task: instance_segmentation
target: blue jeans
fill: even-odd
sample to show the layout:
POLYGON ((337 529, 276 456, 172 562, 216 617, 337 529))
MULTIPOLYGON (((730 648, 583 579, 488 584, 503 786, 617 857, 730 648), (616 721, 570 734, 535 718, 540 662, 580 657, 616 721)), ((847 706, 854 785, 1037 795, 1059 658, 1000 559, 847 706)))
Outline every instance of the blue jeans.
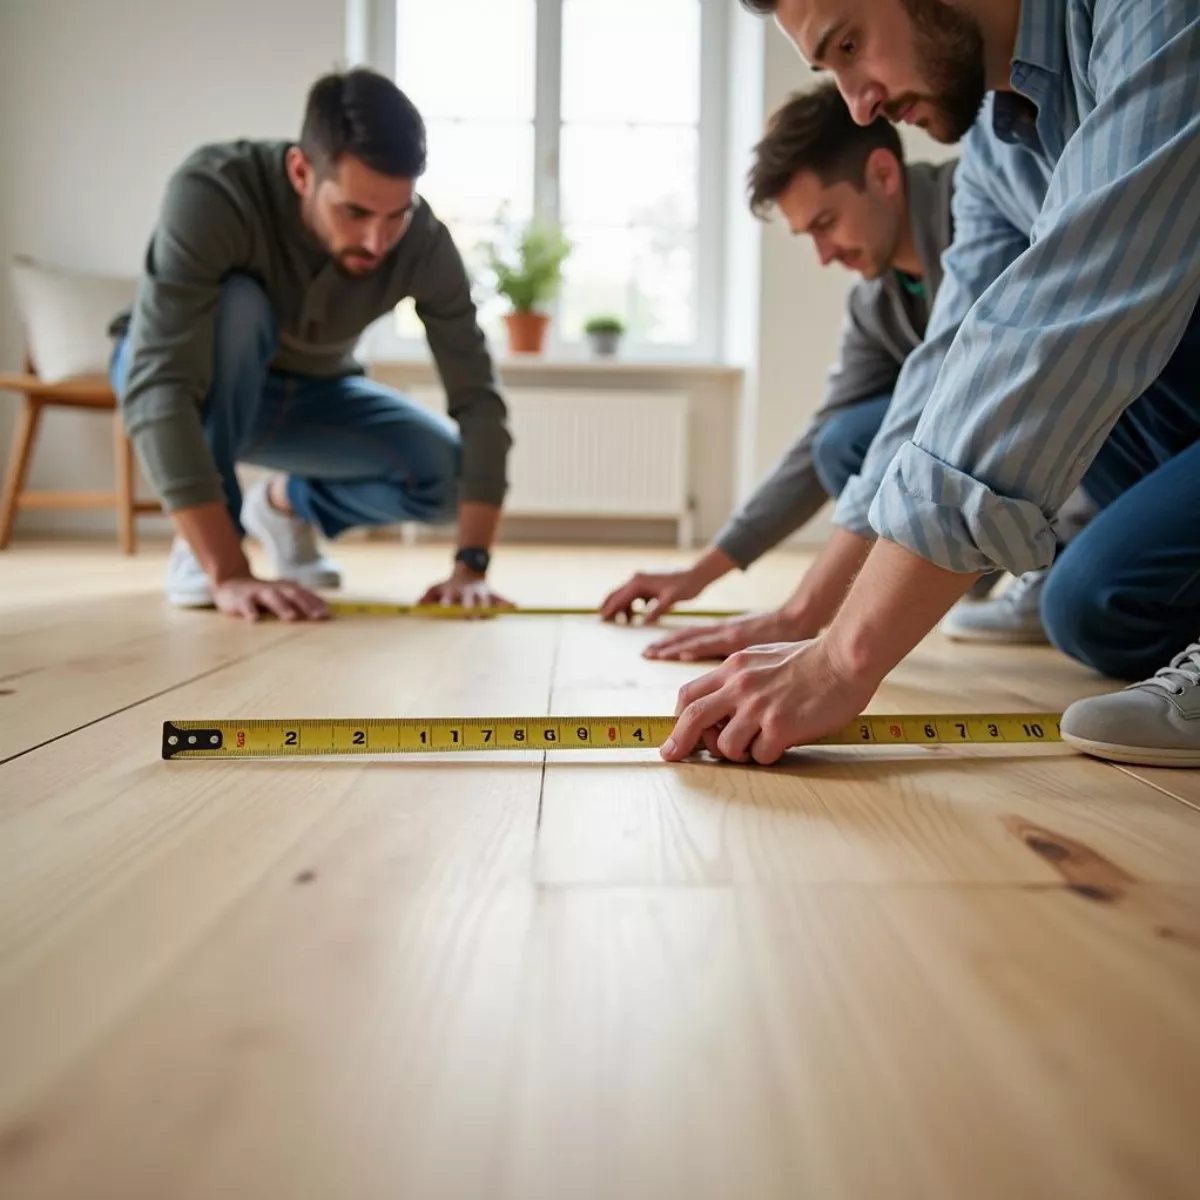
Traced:
MULTIPOLYGON (((451 520, 455 513, 460 444, 456 428, 445 418, 360 375, 323 380, 270 370, 277 343, 276 322, 264 290, 246 276, 231 276, 223 285, 216 319, 212 383, 202 413, 204 433, 220 474, 231 517, 240 533, 241 492, 234 468, 241 461, 288 473, 288 499, 295 513, 333 538, 348 528, 411 521, 435 523, 451 520)), ((114 390, 121 393, 129 366, 130 348, 127 336, 114 350, 111 374, 114 390)))
POLYGON ((1101 511, 1056 560, 1042 597, 1042 618, 1050 639, 1059 649, 1105 675, 1124 680, 1145 679, 1200 635, 1200 308, 1160 378, 1125 411, 1084 477, 1083 488, 1101 511))
POLYGON ((822 486, 829 496, 838 497, 851 477, 859 473, 870 445, 882 424, 891 401, 890 394, 856 403, 836 413, 825 422, 816 435, 812 448, 814 466, 822 486))

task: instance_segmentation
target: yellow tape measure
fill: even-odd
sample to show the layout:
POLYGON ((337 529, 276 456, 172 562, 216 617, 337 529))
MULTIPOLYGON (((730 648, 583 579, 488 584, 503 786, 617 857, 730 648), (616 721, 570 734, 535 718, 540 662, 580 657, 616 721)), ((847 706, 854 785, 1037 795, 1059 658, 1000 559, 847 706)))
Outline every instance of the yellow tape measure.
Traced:
MULTIPOLYGON (((411 617, 453 619, 504 616, 598 616, 600 610, 596 608, 539 606, 511 608, 484 606, 467 607, 459 605, 409 605, 387 602, 332 600, 326 603, 331 612, 337 615, 401 616, 411 617)), ((723 610, 675 609, 663 616, 700 619, 723 619, 743 615, 744 610, 723 610)))
MULTIPOLYGON (((605 716, 480 717, 263 720, 183 720, 163 723, 162 758, 242 758, 374 755, 507 751, 559 751, 656 748, 666 740, 676 724, 673 716, 605 716)), ((1007 744, 1060 742, 1059 714, 903 715, 862 717, 844 729, 820 740, 817 745, 1007 744)))

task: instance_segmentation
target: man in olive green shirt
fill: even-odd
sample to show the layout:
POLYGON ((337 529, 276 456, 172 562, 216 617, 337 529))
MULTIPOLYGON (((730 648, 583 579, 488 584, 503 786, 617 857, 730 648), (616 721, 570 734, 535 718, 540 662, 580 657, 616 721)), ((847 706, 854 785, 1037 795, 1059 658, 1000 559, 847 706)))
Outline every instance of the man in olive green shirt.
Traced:
POLYGON ((328 612, 314 588, 338 586, 340 572, 317 548, 316 529, 331 538, 349 528, 409 521, 458 521, 458 548, 451 576, 425 593, 424 602, 498 603, 485 578, 505 490, 509 438, 504 404, 460 256, 446 228, 414 190, 425 165, 425 127, 415 108, 389 80, 368 70, 325 76, 311 89, 299 144, 245 141, 201 147, 173 175, 146 256, 135 307, 127 320, 118 319, 112 374, 126 425, 144 468, 180 532, 168 566, 167 598, 182 606, 208 606, 253 620, 263 610, 287 619, 316 618, 328 612), (449 421, 368 379, 352 355, 363 330, 412 296, 448 397, 449 421), (247 531, 266 546, 278 579, 255 579, 240 544, 247 531), (242 461, 280 472, 242 495, 234 467, 242 461))

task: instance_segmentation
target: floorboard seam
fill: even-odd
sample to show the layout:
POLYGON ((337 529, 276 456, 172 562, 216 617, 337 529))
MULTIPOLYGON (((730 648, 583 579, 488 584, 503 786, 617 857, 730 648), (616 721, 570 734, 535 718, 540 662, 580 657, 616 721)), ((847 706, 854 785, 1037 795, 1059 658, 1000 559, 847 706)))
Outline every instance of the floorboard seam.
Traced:
POLYGON ((1115 763, 1111 764, 1127 776, 1147 786, 1195 811, 1200 812, 1200 805, 1181 796, 1171 791, 1164 786, 1140 775, 1134 769, 1115 763))
POLYGON ((98 724, 148 703, 189 685, 248 661, 270 649, 292 640, 302 632, 298 630, 293 636, 281 638, 269 646, 254 650, 197 674, 63 732, 0 760, 1 767, 98 724))
MULTIPOLYGON (((552 714, 556 672, 562 641, 562 620, 556 622, 554 645, 552 655, 546 708, 548 716, 552 714)), ((535 829, 535 856, 537 839, 539 835, 542 821, 544 794, 549 758, 549 754, 544 752, 542 758, 535 829)))

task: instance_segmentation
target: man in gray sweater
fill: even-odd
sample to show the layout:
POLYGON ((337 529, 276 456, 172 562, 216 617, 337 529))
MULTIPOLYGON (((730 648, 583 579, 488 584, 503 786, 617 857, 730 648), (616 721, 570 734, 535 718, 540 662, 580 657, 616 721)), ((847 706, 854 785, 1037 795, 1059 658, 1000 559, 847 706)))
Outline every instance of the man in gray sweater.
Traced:
MULTIPOLYGON (((858 469, 886 411, 903 362, 922 340, 942 274, 939 258, 952 239, 951 201, 955 164, 904 163, 901 141, 893 126, 881 119, 866 127, 855 124, 835 86, 828 84, 793 96, 774 115, 756 150, 748 181, 750 208, 761 219, 777 208, 794 234, 811 236, 823 266, 836 261, 862 277, 849 294, 838 356, 816 415, 763 484, 733 516, 711 546, 689 570, 635 576, 605 599, 601 612, 606 619, 630 614, 638 601, 650 601, 645 618, 651 621, 735 568, 743 569, 810 520, 858 469)), ((726 633, 725 628, 684 631, 648 652, 665 658, 685 654, 699 635, 706 655, 721 649, 708 643, 726 633)), ((786 613, 753 618, 757 643, 785 638, 786 613)))
POLYGON ((497 378, 477 317, 464 264, 446 228, 414 190, 426 159, 424 124, 415 108, 389 80, 368 70, 318 79, 309 95, 299 144, 243 141, 202 147, 184 162, 169 183, 130 319, 119 321, 111 375, 138 456, 178 530, 167 573, 167 598, 181 606, 210 606, 252 620, 265 610, 285 619, 322 618, 328 607, 311 589, 338 586, 340 572, 317 548, 316 529, 332 538, 348 528, 408 521, 458 521, 458 549, 450 576, 427 591, 423 602, 498 603, 485 577, 506 486, 506 463, 511 441, 497 378), (367 379, 352 353, 366 326, 412 296, 448 397, 450 421, 367 379), (277 579, 254 577, 241 545, 247 531, 267 549, 277 579), (234 466, 243 461, 279 472, 242 496, 234 466))

